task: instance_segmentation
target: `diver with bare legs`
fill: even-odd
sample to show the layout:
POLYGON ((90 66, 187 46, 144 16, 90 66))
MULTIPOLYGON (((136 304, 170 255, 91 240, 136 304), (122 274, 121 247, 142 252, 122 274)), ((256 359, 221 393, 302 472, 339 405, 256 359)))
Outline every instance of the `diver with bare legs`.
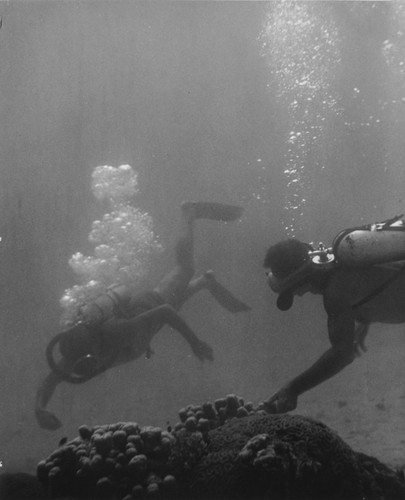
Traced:
POLYGON ((205 289, 214 297, 221 306, 233 313, 248 311, 249 307, 238 299, 216 280, 213 272, 209 271, 193 279, 195 271, 194 264, 194 242, 193 231, 195 219, 205 219, 228 222, 238 219, 242 214, 242 207, 216 203, 194 202, 184 202, 182 206, 182 229, 175 249, 176 266, 153 290, 139 294, 132 294, 128 286, 120 284, 109 287, 108 292, 82 308, 80 320, 72 327, 59 333, 49 342, 46 353, 51 370, 41 383, 36 395, 35 413, 39 425, 44 429, 55 430, 62 425, 59 419, 46 408, 58 384, 65 381, 75 384, 84 383, 111 368, 133 361, 143 355, 150 358, 151 352, 150 344, 154 336, 165 324, 177 330, 190 346, 194 355, 201 361, 213 360, 213 349, 205 342, 200 340, 184 319, 178 313, 184 302, 198 292, 205 289), (59 346, 59 359, 55 361, 55 349, 59 346))

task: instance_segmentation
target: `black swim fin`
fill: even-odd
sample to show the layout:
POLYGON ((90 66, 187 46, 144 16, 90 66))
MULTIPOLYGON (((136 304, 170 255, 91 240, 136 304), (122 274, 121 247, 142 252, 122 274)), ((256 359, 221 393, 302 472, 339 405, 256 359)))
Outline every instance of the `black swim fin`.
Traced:
POLYGON ((194 212, 196 218, 201 219, 199 218, 228 222, 233 221, 241 217, 243 212, 243 208, 239 206, 225 204, 212 202, 183 202, 182 209, 193 208, 194 212))
POLYGON ((205 274, 209 281, 207 288, 208 290, 219 304, 223 307, 229 311, 233 313, 242 312, 246 312, 251 310, 251 308, 243 302, 238 299, 227 289, 212 276, 208 273, 205 274))

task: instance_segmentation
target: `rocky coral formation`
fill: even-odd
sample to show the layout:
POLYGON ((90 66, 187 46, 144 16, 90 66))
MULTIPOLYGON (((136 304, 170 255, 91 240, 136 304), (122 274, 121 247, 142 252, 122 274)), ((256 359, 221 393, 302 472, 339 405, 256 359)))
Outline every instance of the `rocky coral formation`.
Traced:
POLYGON ((91 427, 81 426, 78 437, 55 450, 49 457, 38 464, 38 478, 45 486, 51 499, 66 496, 91 499, 133 500, 137 498, 184 499, 360 499, 394 499, 405 498, 405 478, 374 459, 355 452, 334 432, 322 423, 297 415, 269 415, 231 394, 213 404, 191 405, 179 411, 180 422, 172 428, 140 427, 136 422, 91 427))

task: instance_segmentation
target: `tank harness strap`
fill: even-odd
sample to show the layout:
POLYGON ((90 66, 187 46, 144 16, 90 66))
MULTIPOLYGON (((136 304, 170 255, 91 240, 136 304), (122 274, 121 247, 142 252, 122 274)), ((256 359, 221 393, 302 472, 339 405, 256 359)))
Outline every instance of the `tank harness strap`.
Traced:
MULTIPOLYGON (((404 214, 400 214, 380 223, 382 228, 385 229, 391 228, 390 227, 391 225, 400 220, 404 217, 404 214)), ((392 229, 396 230, 394 229, 404 230, 404 228, 403 226, 395 227, 395 225, 392 229)))
POLYGON ((107 294, 112 301, 115 314, 117 314, 118 317, 127 318, 129 317, 127 311, 125 311, 123 306, 121 297, 111 288, 109 288, 107 292, 107 294))
POLYGON ((356 309, 368 302, 372 300, 375 297, 382 292, 392 283, 402 275, 405 271, 405 263, 398 271, 397 273, 392 276, 369 294, 359 301, 352 306, 352 309, 356 309))
MULTIPOLYGON (((95 301, 91 304, 97 309, 100 314, 101 319, 101 323, 103 323, 105 320, 105 312, 101 306, 95 301)), ((91 325, 91 321, 89 322, 85 322, 87 321, 83 322, 87 325, 88 323, 89 327, 91 325)))

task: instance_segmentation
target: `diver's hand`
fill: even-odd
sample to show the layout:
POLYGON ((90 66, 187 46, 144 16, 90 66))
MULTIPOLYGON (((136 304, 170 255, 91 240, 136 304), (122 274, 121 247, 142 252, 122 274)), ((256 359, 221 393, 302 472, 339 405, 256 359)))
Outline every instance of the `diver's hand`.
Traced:
POLYGON ((209 344, 205 342, 198 339, 193 343, 192 348, 192 350, 194 354, 199 360, 203 362, 205 360, 213 361, 214 357, 213 356, 213 350, 209 344))
POLYGON ((35 411, 36 418, 38 423, 39 423, 40 427, 49 430, 56 430, 62 426, 62 424, 58 418, 52 413, 46 410, 37 408, 35 411))
POLYGON ((275 394, 267 401, 262 404, 262 408, 267 412, 271 414, 278 413, 285 413, 293 410, 297 407, 298 395, 287 386, 280 390, 275 394))
POLYGON ((358 326, 357 327, 355 331, 354 348, 355 356, 360 357, 362 353, 363 353, 367 352, 367 348, 365 344, 365 339, 367 335, 369 328, 369 324, 367 323, 363 323, 358 326))
POLYGON ((364 337, 358 338, 357 341, 354 342, 354 352, 356 356, 356 357, 360 357, 362 354, 363 353, 367 352, 367 347, 364 342, 365 336, 364 337))

